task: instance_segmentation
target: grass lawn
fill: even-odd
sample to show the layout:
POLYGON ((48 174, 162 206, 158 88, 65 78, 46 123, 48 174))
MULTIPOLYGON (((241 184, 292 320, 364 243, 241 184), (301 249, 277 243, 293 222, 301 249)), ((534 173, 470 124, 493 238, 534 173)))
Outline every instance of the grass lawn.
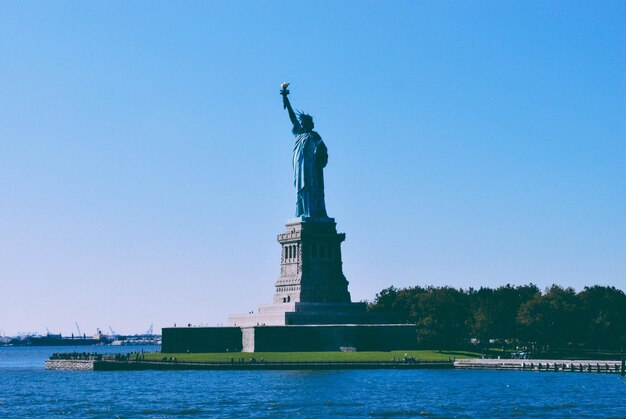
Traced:
POLYGON ((473 358, 480 357, 479 353, 460 351, 412 350, 399 350, 387 352, 263 352, 247 353, 243 352, 219 353, 145 353, 145 360, 160 361, 164 356, 176 357, 177 361, 206 362, 229 362, 233 357, 235 361, 243 357, 247 361, 253 357, 258 361, 262 359, 269 362, 274 361, 356 361, 390 361, 394 358, 403 359, 405 354, 419 361, 446 361, 450 358, 473 358))

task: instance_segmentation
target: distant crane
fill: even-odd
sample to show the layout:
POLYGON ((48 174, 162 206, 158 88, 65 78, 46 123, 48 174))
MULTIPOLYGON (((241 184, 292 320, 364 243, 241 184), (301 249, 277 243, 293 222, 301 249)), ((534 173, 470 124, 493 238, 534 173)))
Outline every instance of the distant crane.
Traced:
POLYGON ((152 336, 153 334, 153 324, 150 324, 149 328, 146 333, 148 336, 152 336))
POLYGON ((78 322, 75 322, 76 328, 78 332, 78 336, 80 339, 81 335, 83 335, 79 326, 78 322))
POLYGON ((117 336, 117 334, 112 328, 110 324, 108 327, 111 333, 111 336, 117 336))

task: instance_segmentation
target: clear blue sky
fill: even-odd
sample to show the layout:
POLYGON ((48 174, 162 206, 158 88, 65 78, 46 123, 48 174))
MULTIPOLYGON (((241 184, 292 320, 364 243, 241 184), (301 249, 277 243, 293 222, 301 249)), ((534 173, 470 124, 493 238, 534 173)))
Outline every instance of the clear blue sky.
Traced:
POLYGON ((626 287, 626 2, 559 1, 230 2, 14 2, 3 2, 0 11, 0 331, 9 334, 30 331, 72 332, 76 320, 87 333, 110 325, 119 332, 143 332, 151 325, 224 323, 229 313, 246 312, 270 301, 279 271, 280 248, 275 239, 294 212, 295 194, 290 163, 293 139, 278 90, 281 81, 290 81, 293 106, 312 114, 331 156, 325 173, 327 208, 347 237, 344 247, 344 268, 354 300, 370 299, 387 286, 450 285, 462 288, 533 282, 543 288, 553 283, 576 287, 598 284, 626 287))

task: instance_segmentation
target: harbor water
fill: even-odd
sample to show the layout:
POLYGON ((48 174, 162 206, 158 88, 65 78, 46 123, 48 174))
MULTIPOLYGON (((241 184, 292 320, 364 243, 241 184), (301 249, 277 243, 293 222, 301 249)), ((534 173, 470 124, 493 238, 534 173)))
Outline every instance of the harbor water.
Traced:
POLYGON ((615 374, 461 370, 356 370, 334 371, 164 371, 94 372, 44 371, 44 361, 54 352, 86 352, 119 353, 144 350, 157 351, 158 347, 106 347, 0 347, 0 417, 167 417, 171 416, 224 417, 410 417, 421 416, 454 417, 626 417, 626 379, 615 374))

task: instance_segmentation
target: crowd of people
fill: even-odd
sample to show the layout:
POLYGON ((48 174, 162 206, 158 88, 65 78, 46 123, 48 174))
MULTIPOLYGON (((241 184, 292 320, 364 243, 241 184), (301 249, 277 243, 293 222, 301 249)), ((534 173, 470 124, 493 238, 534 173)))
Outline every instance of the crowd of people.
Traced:
POLYGON ((145 355, 143 351, 137 352, 114 354, 109 354, 82 352, 54 353, 51 355, 50 360, 89 360, 96 361, 109 360, 122 362, 139 361, 145 360, 145 355))
POLYGON ((103 354, 96 353, 80 352, 72 352, 70 353, 53 353, 50 358, 52 360, 103 360, 103 354))

